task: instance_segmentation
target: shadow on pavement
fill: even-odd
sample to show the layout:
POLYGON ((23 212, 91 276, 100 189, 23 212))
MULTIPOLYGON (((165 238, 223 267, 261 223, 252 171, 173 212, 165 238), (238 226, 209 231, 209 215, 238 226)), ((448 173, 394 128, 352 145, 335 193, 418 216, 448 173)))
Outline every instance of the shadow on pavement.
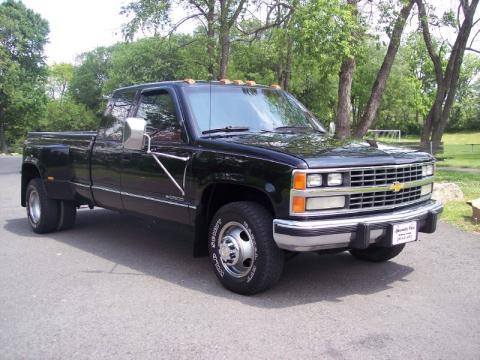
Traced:
POLYGON ((266 308, 279 308, 323 301, 342 301, 343 297, 354 295, 367 295, 389 289, 395 281, 408 281, 404 278, 414 270, 410 267, 392 261, 378 264, 366 263, 356 260, 347 253, 319 256, 313 253, 301 254, 286 264, 282 278, 275 288, 264 293, 251 297, 240 296, 223 289, 214 275, 208 258, 192 258, 192 244, 188 235, 173 232, 171 228, 130 216, 104 210, 79 210, 76 227, 68 231, 44 235, 34 235, 30 229, 26 218, 7 219, 5 229, 20 236, 28 237, 35 241, 43 237, 61 242, 103 258, 114 263, 109 271, 103 269, 86 268, 82 271, 93 276, 100 274, 150 276, 158 278, 180 286, 202 292, 210 296, 216 296, 230 299, 252 306, 266 308), (127 272, 122 266, 133 270, 127 272))

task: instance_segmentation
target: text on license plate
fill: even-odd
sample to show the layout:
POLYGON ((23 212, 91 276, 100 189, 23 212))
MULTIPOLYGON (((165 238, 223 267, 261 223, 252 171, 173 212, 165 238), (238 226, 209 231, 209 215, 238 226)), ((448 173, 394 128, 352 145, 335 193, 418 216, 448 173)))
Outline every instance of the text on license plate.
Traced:
POLYGON ((417 224, 416 220, 411 222, 407 222, 393 225, 392 238, 392 245, 396 245, 417 240, 417 224))

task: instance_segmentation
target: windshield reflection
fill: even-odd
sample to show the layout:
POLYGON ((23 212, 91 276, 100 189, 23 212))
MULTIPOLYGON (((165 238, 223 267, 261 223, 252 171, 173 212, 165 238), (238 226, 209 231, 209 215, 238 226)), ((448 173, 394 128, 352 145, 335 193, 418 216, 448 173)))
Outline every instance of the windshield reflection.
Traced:
POLYGON ((316 118, 292 96, 283 91, 269 88, 214 85, 206 84, 183 88, 186 99, 200 132, 215 129, 243 127, 252 132, 268 131, 277 132, 317 131, 326 132, 316 118))

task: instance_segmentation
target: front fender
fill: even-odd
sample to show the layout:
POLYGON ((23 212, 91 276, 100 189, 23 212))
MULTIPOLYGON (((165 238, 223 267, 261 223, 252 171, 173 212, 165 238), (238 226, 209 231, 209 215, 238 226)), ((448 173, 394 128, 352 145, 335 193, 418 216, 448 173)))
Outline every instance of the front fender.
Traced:
POLYGON ((218 183, 231 184, 249 187, 262 192, 270 199, 273 208, 277 216, 288 216, 289 198, 291 180, 292 166, 287 164, 271 161, 266 159, 256 158, 244 155, 232 154, 225 154, 213 152, 202 152, 194 155, 192 167, 193 188, 194 198, 199 206, 202 195, 205 189, 212 184, 218 183))

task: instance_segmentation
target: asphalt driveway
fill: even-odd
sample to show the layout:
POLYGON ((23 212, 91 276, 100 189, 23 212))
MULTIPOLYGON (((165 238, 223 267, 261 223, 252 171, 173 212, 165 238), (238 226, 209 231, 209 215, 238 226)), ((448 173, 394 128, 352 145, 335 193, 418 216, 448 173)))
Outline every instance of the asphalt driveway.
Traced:
POLYGON ((20 207, 20 157, 0 157, 0 358, 62 359, 157 359, 161 358, 242 359, 284 359, 301 358, 366 359, 370 358, 401 359, 480 359, 480 236, 466 233, 446 224, 441 224, 436 235, 422 235, 420 242, 409 244, 401 255, 389 262, 381 264, 362 263, 347 254, 331 255, 302 254, 287 263, 283 278, 273 290, 253 297, 245 297, 225 291, 216 280, 207 258, 193 259, 190 239, 158 224, 101 209, 80 211, 77 224, 73 230, 41 236, 33 234, 28 226, 24 209, 20 207))

